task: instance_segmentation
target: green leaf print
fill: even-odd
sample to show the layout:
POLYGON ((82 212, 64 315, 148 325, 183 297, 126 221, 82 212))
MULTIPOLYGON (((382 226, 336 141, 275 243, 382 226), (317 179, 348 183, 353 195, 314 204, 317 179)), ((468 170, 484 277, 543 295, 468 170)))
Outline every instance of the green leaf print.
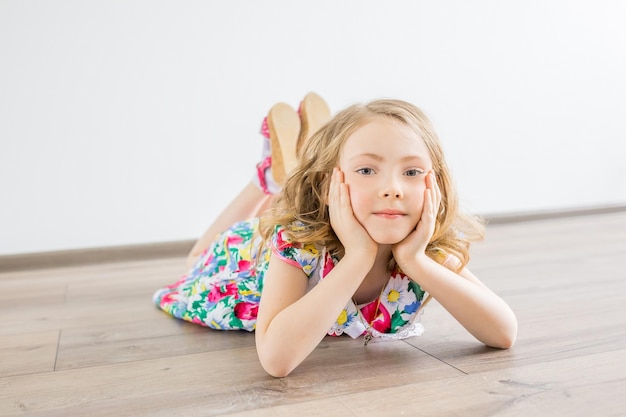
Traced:
POLYGON ((205 309, 206 301, 209 291, 203 291, 194 296, 191 305, 191 309, 194 310, 203 310, 205 309))
POLYGON ((415 293, 417 300, 421 302, 423 300, 425 292, 418 284, 410 280, 409 285, 409 290, 411 290, 415 293))
POLYGON ((397 310, 396 310, 391 317, 391 322, 390 327, 392 332, 394 332, 399 328, 407 324, 409 322, 401 317, 401 313, 397 310))

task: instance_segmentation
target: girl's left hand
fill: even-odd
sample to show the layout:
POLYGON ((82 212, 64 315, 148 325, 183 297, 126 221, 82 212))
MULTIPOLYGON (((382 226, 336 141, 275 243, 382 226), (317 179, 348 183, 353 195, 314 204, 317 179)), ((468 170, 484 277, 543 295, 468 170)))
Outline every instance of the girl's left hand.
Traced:
POLYGON ((392 249, 394 258, 401 268, 405 264, 416 261, 420 256, 425 254, 426 247, 432 238, 435 229, 437 216, 441 202, 441 191, 436 181, 435 173, 431 171, 426 178, 426 188, 424 192, 424 202, 421 217, 416 226, 415 230, 400 242, 394 245, 392 249))

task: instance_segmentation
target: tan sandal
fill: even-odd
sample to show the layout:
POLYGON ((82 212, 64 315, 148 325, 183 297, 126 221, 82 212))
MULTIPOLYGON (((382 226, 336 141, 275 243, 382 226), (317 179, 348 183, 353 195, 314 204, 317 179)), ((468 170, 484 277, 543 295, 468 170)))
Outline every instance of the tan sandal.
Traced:
POLYGON ((297 146, 298 153, 306 141, 323 125, 331 119, 331 113, 329 107, 324 99, 314 92, 309 92, 301 102, 298 110, 301 126, 297 146))
POLYGON ((297 155, 296 151, 301 127, 300 120, 296 111, 290 105, 283 103, 276 103, 270 110, 267 117, 267 124, 269 132, 271 151, 271 174, 274 180, 278 185, 282 185, 287 177, 293 170, 297 164, 297 155))

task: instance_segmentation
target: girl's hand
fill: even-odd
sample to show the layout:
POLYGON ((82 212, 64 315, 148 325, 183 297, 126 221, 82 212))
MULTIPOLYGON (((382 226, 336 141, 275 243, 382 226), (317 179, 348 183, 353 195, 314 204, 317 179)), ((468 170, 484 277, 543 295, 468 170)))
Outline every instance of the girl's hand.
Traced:
POLYGON ((437 215, 441 202, 441 191, 437 184, 434 173, 431 171, 426 178, 426 188, 424 192, 424 202, 421 217, 417 224, 416 229, 400 242, 394 245, 392 249, 394 258, 401 268, 405 265, 419 260, 420 256, 425 255, 425 250, 433 235, 435 228, 437 215))
POLYGON ((331 179, 328 199, 330 223, 332 228, 344 247, 346 253, 353 252, 363 254, 371 254, 373 260, 377 252, 377 245, 372 239, 367 232, 354 216, 349 193, 348 185, 343 182, 344 180, 343 172, 338 168, 334 168, 331 179))

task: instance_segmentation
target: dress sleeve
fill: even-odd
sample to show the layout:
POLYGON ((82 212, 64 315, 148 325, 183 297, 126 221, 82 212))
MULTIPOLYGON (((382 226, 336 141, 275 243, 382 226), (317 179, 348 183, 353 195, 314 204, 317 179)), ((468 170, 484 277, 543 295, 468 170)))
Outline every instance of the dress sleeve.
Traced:
POLYGON ((320 257, 320 250, 313 244, 303 244, 299 242, 295 242, 288 238, 283 226, 277 226, 271 239, 271 251, 282 260, 296 267, 300 267, 309 279, 317 268, 320 257))

